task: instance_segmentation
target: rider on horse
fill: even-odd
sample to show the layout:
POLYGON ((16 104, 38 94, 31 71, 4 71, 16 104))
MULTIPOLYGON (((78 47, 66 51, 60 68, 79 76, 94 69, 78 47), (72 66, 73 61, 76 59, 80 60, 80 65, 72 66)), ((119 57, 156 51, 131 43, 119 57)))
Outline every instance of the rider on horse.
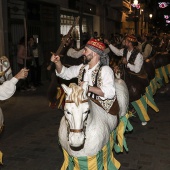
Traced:
POLYGON ((82 86, 84 82, 88 82, 89 85, 88 96, 95 100, 100 105, 108 112, 110 111, 112 107, 116 107, 115 112, 118 113, 119 108, 115 94, 114 74, 112 70, 109 66, 105 65, 103 66, 100 61, 101 59, 105 59, 106 57, 105 52, 104 54, 105 45, 101 42, 95 39, 90 39, 87 43, 84 49, 84 53, 86 60, 88 64, 87 65, 81 64, 77 66, 72 66, 68 68, 62 65, 61 61, 59 56, 52 55, 51 60, 51 61, 55 63, 56 69, 56 75, 62 78, 67 80, 71 79, 75 77, 78 77, 78 84, 82 86))

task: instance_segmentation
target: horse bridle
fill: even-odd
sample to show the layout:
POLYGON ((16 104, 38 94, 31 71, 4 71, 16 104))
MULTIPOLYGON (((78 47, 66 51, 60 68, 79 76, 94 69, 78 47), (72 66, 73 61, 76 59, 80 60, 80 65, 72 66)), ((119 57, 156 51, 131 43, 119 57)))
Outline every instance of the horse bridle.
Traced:
MULTIPOLYGON (((84 121, 84 124, 82 129, 71 129, 70 127, 67 119, 65 115, 65 119, 67 123, 67 129, 68 135, 69 137, 69 132, 78 133, 84 132, 84 136, 85 134, 85 132, 87 123, 87 119, 88 115, 84 121)), ((74 101, 70 100, 66 100, 65 103, 76 103, 74 101)), ((80 103, 84 103, 88 102, 88 99, 80 101, 80 103)))

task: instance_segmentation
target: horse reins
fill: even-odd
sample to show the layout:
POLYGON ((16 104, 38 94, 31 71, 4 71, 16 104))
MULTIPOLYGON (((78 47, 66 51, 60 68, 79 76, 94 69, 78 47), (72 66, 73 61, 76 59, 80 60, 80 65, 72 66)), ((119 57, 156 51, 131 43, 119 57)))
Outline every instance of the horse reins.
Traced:
MULTIPOLYGON (((65 103, 76 103, 72 100, 66 100, 65 103)), ((88 100, 88 99, 81 101, 80 102, 80 103, 84 103, 89 101, 88 100)))

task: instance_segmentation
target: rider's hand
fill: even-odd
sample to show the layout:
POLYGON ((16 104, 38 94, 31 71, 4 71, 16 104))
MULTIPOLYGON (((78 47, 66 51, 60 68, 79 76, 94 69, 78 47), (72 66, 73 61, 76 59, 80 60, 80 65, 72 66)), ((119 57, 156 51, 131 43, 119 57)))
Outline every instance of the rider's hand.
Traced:
POLYGON ((57 54, 57 57, 54 53, 51 57, 51 61, 55 63, 55 64, 59 62, 57 61, 60 61, 60 58, 57 54))
POLYGON ((104 39, 104 43, 108 44, 109 46, 110 44, 110 42, 106 39, 104 39))
POLYGON ((14 77, 18 79, 19 81, 19 79, 23 79, 27 77, 28 76, 28 72, 29 70, 25 68, 24 68, 20 70, 14 77))

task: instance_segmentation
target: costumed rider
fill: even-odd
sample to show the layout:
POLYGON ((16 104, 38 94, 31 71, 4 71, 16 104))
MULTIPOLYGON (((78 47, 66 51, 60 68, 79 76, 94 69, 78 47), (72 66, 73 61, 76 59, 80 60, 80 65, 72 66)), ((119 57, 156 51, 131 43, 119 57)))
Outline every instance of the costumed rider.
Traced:
POLYGON ((89 86, 88 92, 88 96, 94 101, 108 112, 112 114, 118 114, 119 110, 119 108, 115 93, 115 89, 114 76, 112 69, 108 66, 106 60, 106 56, 104 52, 105 47, 104 43, 98 41, 98 40, 94 39, 90 39, 85 46, 83 54, 85 56, 86 62, 88 64, 81 64, 77 66, 72 66, 68 68, 67 68, 61 63, 60 58, 59 56, 52 55, 51 60, 51 61, 55 63, 56 69, 56 75, 64 79, 69 80, 73 78, 78 77, 78 83, 81 87, 82 86, 84 82, 88 82, 89 86), (115 110, 115 113, 111 112, 113 106, 115 110), (103 58, 105 60, 100 60, 103 58))
POLYGON ((139 49, 142 55, 143 55, 143 59, 145 60, 150 58, 154 55, 152 51, 153 49, 153 48, 149 41, 149 37, 146 35, 142 35, 141 39, 142 37, 142 44, 139 45, 139 49))
MULTIPOLYGON (((8 99, 15 93, 16 89, 16 85, 19 80, 22 79, 26 78, 28 75, 28 70, 24 68, 25 69, 21 69, 20 72, 17 73, 14 77, 9 80, 5 81, 1 86, 0 84, 0 100, 4 100, 8 99)), ((3 114, 1 108, 0 109, 0 133, 2 130, 4 121, 3 114)), ((1 151, 0 152, 0 164, 2 164, 2 157, 3 155, 1 151)))
MULTIPOLYGON (((121 70, 117 65, 114 69, 115 72, 119 72, 117 71, 123 72, 122 77, 122 79, 124 79, 129 91, 131 88, 132 92, 130 90, 129 92, 129 99, 130 103, 132 102, 139 99, 145 93, 145 89, 149 84, 148 78, 143 66, 144 61, 143 58, 143 57, 138 48, 137 49, 138 43, 137 38, 133 35, 127 35, 125 39, 125 48, 119 49, 114 46, 106 39, 103 41, 108 44, 110 49, 118 56, 121 56, 121 70), (137 95, 135 100, 134 99, 134 94, 136 94, 139 92, 136 92, 137 91, 139 91, 141 93, 137 95), (136 91, 133 89, 134 86, 136 91)), ((130 111, 132 109, 132 113, 133 112, 133 108, 132 108, 131 107, 131 103, 129 106, 130 111)))
POLYGON ((0 86, 0 100, 5 100, 9 98, 14 94, 16 90, 16 86, 17 82, 21 79, 25 79, 28 75, 28 72, 29 70, 25 68, 21 69, 12 79, 6 81, 1 85, 0 86))
POLYGON ((106 39, 104 40, 107 45, 108 43, 108 45, 111 50, 112 51, 118 56, 124 57, 122 59, 122 63, 126 65, 126 68, 130 69, 128 70, 135 73, 139 73, 140 72, 143 65, 143 57, 142 55, 136 47, 138 46, 138 42, 136 37, 132 35, 128 35, 125 39, 125 48, 119 49, 114 46, 106 39))

